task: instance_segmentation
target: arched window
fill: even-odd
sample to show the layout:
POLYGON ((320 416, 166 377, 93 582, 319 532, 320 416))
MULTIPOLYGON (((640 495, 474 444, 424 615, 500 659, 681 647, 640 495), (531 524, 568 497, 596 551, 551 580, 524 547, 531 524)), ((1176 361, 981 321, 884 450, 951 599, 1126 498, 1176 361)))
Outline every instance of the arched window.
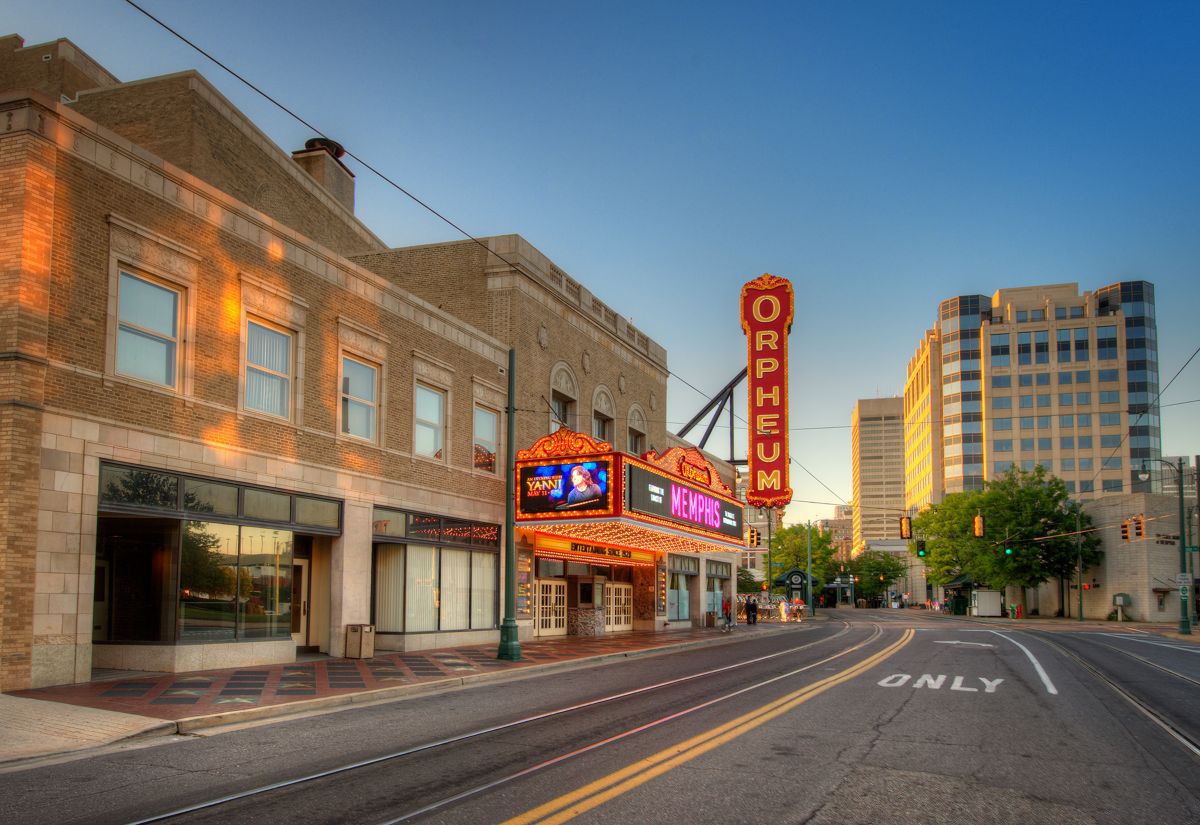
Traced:
POLYGON ((626 449, 629 453, 640 456, 646 451, 647 428, 645 415, 639 405, 633 404, 629 410, 627 424, 627 442, 626 449))
POLYGON ((615 406, 611 392, 604 385, 600 385, 594 390, 592 404, 592 436, 600 441, 612 442, 614 435, 615 406))
POLYGON ((553 432, 564 426, 574 429, 578 429, 575 419, 578 394, 578 383, 572 370, 566 363, 560 361, 553 368, 551 372, 549 432, 553 432))

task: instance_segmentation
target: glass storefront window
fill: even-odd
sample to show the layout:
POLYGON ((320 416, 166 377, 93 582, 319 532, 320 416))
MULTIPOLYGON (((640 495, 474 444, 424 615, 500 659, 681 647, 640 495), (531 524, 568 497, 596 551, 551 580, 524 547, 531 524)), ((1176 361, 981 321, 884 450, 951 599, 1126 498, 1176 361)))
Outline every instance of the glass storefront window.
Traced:
POLYGON ((244 492, 244 514, 247 518, 291 522, 291 497, 287 495, 253 488, 246 488, 244 492))
POLYGON ((439 595, 438 591, 439 583, 436 548, 424 545, 408 545, 407 549, 405 591, 405 632, 437 631, 439 595))
POLYGON ((243 638, 265 638, 289 636, 291 623, 291 589, 293 535, 290 531, 271 528, 253 527, 241 527, 241 540, 238 607, 238 635, 243 638))
POLYGON ((235 618, 237 601, 250 598, 248 573, 239 571, 239 528, 235 525, 196 521, 184 522, 180 566, 179 605, 179 639, 184 640, 231 640, 235 638, 235 618))
POLYGON ((234 485, 223 484, 185 477, 183 479, 184 493, 183 508, 189 512, 231 516, 236 516, 238 512, 238 488, 234 485))
POLYGON ((470 592, 471 618, 470 625, 472 629, 490 629, 496 626, 497 612, 497 564, 498 558, 496 553, 471 551, 471 581, 470 592))
POLYGON ((300 524, 332 528, 339 527, 340 507, 336 501, 296 496, 296 523, 300 524))
POLYGON ((463 630, 469 628, 470 590, 470 550, 442 549, 440 573, 440 603, 439 630, 463 630))
POLYGON ((402 632, 404 628, 404 588, 405 546, 396 544, 380 544, 376 546, 375 569, 375 603, 374 620, 378 632, 402 632))
POLYGON ((102 465, 99 486, 100 499, 103 503, 136 505, 141 506, 175 508, 178 504, 178 480, 175 476, 150 471, 106 465, 102 465))
POLYGON ((675 621, 681 621, 690 619, 689 588, 691 576, 677 572, 671 572, 667 596, 668 620, 675 621))

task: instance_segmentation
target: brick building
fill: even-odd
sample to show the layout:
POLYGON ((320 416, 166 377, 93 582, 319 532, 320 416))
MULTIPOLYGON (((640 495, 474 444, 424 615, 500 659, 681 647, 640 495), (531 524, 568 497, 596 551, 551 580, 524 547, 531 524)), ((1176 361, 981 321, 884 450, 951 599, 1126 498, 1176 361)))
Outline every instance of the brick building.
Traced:
MULTIPOLYGON (((0 690, 85 681, 94 667, 176 671, 292 661, 298 646, 342 655, 347 624, 374 623, 378 648, 405 649, 497 640, 505 492, 503 466, 508 349, 517 350, 517 446, 527 446, 565 421, 635 453, 665 448, 666 353, 517 235, 391 251, 353 213, 353 179, 336 144, 322 138, 291 154, 282 151, 195 71, 123 84, 67 40, 31 46, 12 35, 0 41, 0 404, 0 690)), ((531 604, 520 622, 522 636, 537 632, 531 604)), ((659 552, 655 571, 688 567, 659 552)), ((699 600, 704 577, 686 582, 699 600)))

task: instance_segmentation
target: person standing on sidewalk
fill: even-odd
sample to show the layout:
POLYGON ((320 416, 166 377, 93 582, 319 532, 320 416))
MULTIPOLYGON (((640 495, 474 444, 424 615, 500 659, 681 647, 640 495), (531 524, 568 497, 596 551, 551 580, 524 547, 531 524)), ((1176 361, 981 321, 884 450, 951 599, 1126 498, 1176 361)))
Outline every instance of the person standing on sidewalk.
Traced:
POLYGON ((747 623, 750 625, 756 625, 757 623, 758 605, 755 597, 751 596, 747 603, 747 623))
POLYGON ((724 620, 723 632, 730 632, 732 629, 732 606, 730 596, 725 596, 722 603, 722 609, 724 620))

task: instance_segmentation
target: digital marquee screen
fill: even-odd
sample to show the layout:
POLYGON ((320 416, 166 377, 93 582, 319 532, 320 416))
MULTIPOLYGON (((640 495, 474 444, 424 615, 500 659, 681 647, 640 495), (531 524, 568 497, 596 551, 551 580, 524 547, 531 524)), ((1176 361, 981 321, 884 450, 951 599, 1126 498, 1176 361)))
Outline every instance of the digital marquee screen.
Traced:
POLYGON ((699 488, 676 481, 632 464, 627 464, 628 510, 654 516, 688 526, 720 534, 739 541, 743 540, 743 508, 726 502, 699 488))
POLYGON ((522 515, 556 514, 562 516, 575 512, 610 511, 610 486, 611 462, 606 459, 568 463, 518 467, 519 484, 518 509, 522 515))

